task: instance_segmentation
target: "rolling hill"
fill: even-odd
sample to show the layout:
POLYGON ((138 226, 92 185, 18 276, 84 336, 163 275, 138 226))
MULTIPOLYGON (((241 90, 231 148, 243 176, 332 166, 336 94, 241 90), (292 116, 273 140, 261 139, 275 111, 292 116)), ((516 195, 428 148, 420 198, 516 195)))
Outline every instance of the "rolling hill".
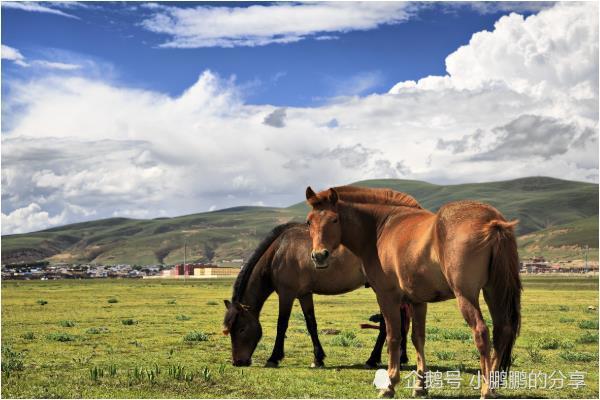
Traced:
MULTIPOLYGON (((2 263, 47 259, 48 261, 145 264, 182 262, 185 241, 188 248, 188 260, 193 261, 216 261, 247 258, 259 241, 273 226, 290 220, 303 221, 308 210, 303 201, 287 208, 259 207, 239 207, 178 217, 147 220, 115 218, 73 224, 32 233, 2 236, 2 263)), ((598 249, 598 185, 543 177, 531 177, 508 181, 453 185, 437 185, 424 182, 407 180, 371 180, 358 182, 354 185, 373 187, 386 187, 412 194, 426 208, 434 211, 447 202, 463 199, 479 200, 494 205, 509 219, 519 219, 519 241, 523 255, 547 250, 561 255, 561 250, 569 249, 570 256, 579 257, 581 247, 586 245, 598 249)))

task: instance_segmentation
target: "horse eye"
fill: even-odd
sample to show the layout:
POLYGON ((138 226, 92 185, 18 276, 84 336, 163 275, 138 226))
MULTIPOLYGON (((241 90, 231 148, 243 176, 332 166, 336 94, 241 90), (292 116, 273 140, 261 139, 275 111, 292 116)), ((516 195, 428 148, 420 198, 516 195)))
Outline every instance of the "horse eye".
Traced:
POLYGON ((241 328, 239 331, 239 333, 243 333, 245 330, 245 328, 241 328))
POLYGON ((337 223, 338 221, 338 220, 336 217, 333 221, 333 223, 337 223))
POLYGON ((307 220, 306 223, 307 226, 310 226, 311 223, 310 220, 307 220))

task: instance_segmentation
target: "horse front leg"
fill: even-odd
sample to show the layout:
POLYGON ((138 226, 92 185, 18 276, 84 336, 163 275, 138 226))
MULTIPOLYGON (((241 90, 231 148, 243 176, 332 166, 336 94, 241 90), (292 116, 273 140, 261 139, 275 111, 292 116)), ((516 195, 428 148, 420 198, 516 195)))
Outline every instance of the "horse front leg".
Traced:
POLYGON ((284 296, 280 294, 279 297, 279 312, 277 326, 277 334, 273 351, 265 366, 268 367, 278 367, 279 363, 284 357, 284 347, 285 335, 288 325, 294 298, 290 296, 284 296))
POLYGON ((325 366, 323 360, 326 356, 325 353, 319 340, 313 300, 312 294, 308 294, 299 298, 299 299, 305 319, 308 332, 309 332, 313 344, 314 354, 314 360, 311 366, 312 368, 325 366))
POLYGON ((400 362, 402 338, 402 326, 400 310, 401 303, 387 300, 382 296, 378 296, 378 300, 385 320, 387 337, 388 353, 388 374, 390 381, 388 388, 382 389, 379 395, 381 397, 390 398, 394 397, 396 384, 400 381, 400 362))
POLYGON ((427 303, 412 304, 412 312, 413 317, 412 322, 412 333, 411 338, 414 346, 417 352, 417 362, 416 362, 418 378, 413 392, 413 396, 419 396, 426 395, 428 391, 425 384, 425 380, 426 366, 424 349, 425 341, 425 327, 427 308, 427 303))

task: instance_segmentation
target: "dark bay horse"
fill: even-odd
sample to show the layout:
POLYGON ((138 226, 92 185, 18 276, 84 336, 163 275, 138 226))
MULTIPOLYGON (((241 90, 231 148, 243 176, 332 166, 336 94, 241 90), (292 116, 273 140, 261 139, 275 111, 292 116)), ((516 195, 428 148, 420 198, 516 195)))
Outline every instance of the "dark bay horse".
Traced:
POLYGON ((446 204, 436 213, 423 209, 414 198, 406 194, 384 189, 371 189, 345 186, 331 189, 316 194, 309 186, 306 191, 307 201, 312 208, 307 217, 313 246, 312 259, 321 266, 333 262, 334 250, 342 244, 362 260, 368 280, 376 293, 378 302, 386 322, 389 359, 388 373, 392 384, 379 395, 387 397, 394 395, 394 387, 399 380, 398 356, 400 339, 399 307, 404 301, 412 304, 412 340, 417 352, 417 384, 414 395, 426 394, 424 379, 426 368, 424 353, 426 303, 442 301, 455 297, 462 315, 472 330, 475 343, 480 355, 480 365, 484 379, 480 395, 487 397, 494 394, 490 384, 490 373, 498 370, 507 371, 511 364, 511 352, 520 328, 520 298, 522 289, 519 275, 517 247, 513 229, 516 222, 508 222, 493 206, 471 201, 460 201, 446 204), (493 359, 490 355, 489 332, 480 310, 479 296, 481 289, 493 320, 493 359))
MULTIPOLYGON (((324 352, 319 340, 313 302, 313 293, 328 295, 342 294, 365 286, 366 278, 360 260, 350 252, 342 247, 335 252, 334 268, 326 269, 316 269, 310 260, 311 244, 309 233, 305 224, 287 223, 276 227, 259 245, 239 274, 235 282, 231 301, 225 300, 226 312, 224 323, 224 334, 230 334, 232 345, 232 361, 234 366, 246 366, 251 364, 251 357, 262 335, 262 330, 259 318, 262 307, 269 296, 275 291, 279 297, 279 312, 275 345, 266 366, 275 368, 284 357, 284 340, 294 299, 299 299, 314 349, 314 359, 313 366, 323 366, 324 352)), ((375 347, 365 365, 375 368, 381 361, 381 352, 386 336, 385 323, 382 323, 375 347)), ((402 362, 407 362, 406 353, 406 339, 409 323, 407 306, 402 308, 403 342, 402 362)))

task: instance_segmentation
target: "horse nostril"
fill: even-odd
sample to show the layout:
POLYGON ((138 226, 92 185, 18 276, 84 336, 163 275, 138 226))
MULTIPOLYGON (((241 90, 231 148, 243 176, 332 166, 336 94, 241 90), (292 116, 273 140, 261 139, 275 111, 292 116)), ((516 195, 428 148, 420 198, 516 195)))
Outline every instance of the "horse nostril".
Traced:
POLYGON ((323 258, 327 258, 329 254, 329 251, 325 249, 322 254, 323 254, 323 258))

